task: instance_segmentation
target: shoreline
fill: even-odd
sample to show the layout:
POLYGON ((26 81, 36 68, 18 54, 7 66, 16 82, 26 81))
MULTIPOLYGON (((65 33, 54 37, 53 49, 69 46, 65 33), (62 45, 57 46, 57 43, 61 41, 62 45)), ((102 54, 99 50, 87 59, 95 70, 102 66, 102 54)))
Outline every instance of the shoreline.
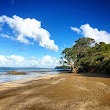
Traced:
POLYGON ((24 86, 23 82, 24 84, 25 82, 25 84, 32 81, 36 81, 46 79, 50 79, 50 78, 59 76, 59 74, 54 74, 52 75, 48 75, 36 77, 32 78, 28 78, 17 80, 6 82, 4 82, 0 83, 0 87, 1 85, 0 91, 3 90, 9 89, 10 88, 24 86))
POLYGON ((21 110, 74 110, 110 110, 110 78, 100 77, 99 78, 97 74, 94 74, 97 76, 91 76, 91 74, 88 75, 88 76, 81 74, 64 74, 66 73, 62 74, 48 75, 43 77, 37 78, 30 78, 25 80, 21 80, 0 84, 0 110, 16 110, 14 109, 21 110))
MULTIPOLYGON (((6 74, 8 73, 4 74, 0 74, 0 85, 2 83, 15 81, 19 80, 23 80, 31 78, 37 78, 46 76, 56 74, 58 74, 62 72, 52 71, 49 72, 45 71, 29 71, 27 72, 25 73, 27 74, 6 74)), ((23 71, 19 72, 22 73, 22 72, 23 71)))

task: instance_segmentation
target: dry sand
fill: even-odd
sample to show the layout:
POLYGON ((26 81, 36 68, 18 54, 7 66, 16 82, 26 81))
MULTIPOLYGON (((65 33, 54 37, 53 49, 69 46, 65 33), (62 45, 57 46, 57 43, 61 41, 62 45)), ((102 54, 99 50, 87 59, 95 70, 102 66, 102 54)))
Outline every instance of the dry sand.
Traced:
POLYGON ((32 78, 30 79, 17 81, 5 83, 0 84, 0 110, 110 110, 110 78, 102 76, 100 76, 96 74, 83 74, 85 75, 79 74, 60 74, 56 75, 51 75, 46 77, 38 78, 32 78))

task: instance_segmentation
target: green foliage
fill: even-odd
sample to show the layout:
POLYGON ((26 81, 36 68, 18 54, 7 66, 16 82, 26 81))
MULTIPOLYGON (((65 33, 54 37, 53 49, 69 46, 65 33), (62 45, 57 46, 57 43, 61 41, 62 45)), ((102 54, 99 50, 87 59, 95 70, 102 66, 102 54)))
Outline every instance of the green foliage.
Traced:
POLYGON ((76 43, 73 47, 69 48, 67 48, 64 50, 63 50, 62 54, 64 58, 68 61, 72 59, 74 62, 74 66, 79 68, 79 70, 88 71, 96 72, 107 73, 110 71, 110 44, 107 44, 103 42, 98 43, 100 44, 95 43, 95 41, 93 39, 89 38, 81 38, 74 43, 76 43))
POLYGON ((55 69, 70 69, 70 66, 67 66, 64 65, 60 66, 56 66, 55 69))

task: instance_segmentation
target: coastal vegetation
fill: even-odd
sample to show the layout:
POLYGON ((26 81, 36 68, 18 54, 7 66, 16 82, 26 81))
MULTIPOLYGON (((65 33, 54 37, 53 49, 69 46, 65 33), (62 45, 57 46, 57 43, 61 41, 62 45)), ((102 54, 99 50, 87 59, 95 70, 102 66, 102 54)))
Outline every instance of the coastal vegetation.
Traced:
POLYGON ((65 48, 62 52, 63 59, 66 59, 67 63, 66 61, 67 65, 68 63, 69 65, 72 60, 74 62, 74 66, 73 70, 75 70, 72 72, 88 72, 105 73, 109 73, 110 69, 110 44, 107 44, 103 42, 97 43, 96 43, 94 39, 90 38, 81 38, 76 41, 75 40, 75 45, 73 45, 73 46, 69 48, 65 48))
POLYGON ((70 69, 70 66, 63 65, 61 66, 56 66, 55 69, 70 69))

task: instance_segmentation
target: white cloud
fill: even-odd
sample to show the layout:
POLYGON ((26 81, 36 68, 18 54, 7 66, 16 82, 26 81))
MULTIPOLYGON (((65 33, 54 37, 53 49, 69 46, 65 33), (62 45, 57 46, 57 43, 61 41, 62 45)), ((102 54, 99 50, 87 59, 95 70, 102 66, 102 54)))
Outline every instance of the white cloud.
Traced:
MULTIPOLYGON (((108 44, 110 43, 110 33, 107 32, 103 30, 99 30, 96 28, 91 27, 89 24, 84 24, 86 25, 81 25, 80 28, 77 28, 81 31, 80 35, 81 34, 85 37, 93 38, 97 43, 102 42, 104 42, 108 44)), ((74 31, 76 32, 75 29, 74 31)), ((78 32, 77 31, 77 33, 78 33, 78 32)))
POLYGON ((0 36, 6 38, 14 40, 14 37, 10 36, 6 34, 0 34, 0 36))
MULTIPOLYGON (((38 41, 40 46, 41 46, 54 51, 58 51, 58 47, 59 46, 55 45, 54 40, 52 40, 50 39, 50 35, 48 31, 47 30, 42 28, 41 26, 41 22, 35 19, 32 19, 28 18, 24 19, 20 17, 15 15, 11 18, 4 15, 5 16, 0 16, 0 23, 7 23, 9 27, 13 30, 14 36, 15 34, 16 40, 17 40, 21 42, 26 44, 30 44, 31 43, 32 45, 32 42, 29 41, 29 38, 33 39, 34 41, 38 41)), ((1 28, 3 27, 2 25, 1 28)))
POLYGON ((72 30, 78 33, 82 32, 81 31, 79 28, 75 27, 70 27, 71 29, 72 30))
POLYGON ((37 67, 44 67, 51 68, 56 66, 59 65, 59 60, 57 58, 47 55, 41 58, 38 58, 32 57, 28 59, 22 56, 18 56, 14 55, 8 56, 0 55, 0 67, 34 67, 32 66, 37 67))
POLYGON ((47 55, 45 56, 40 59, 40 63, 41 65, 49 67, 50 66, 55 66, 53 67, 58 66, 59 60, 57 58, 49 56, 50 55, 47 55))

